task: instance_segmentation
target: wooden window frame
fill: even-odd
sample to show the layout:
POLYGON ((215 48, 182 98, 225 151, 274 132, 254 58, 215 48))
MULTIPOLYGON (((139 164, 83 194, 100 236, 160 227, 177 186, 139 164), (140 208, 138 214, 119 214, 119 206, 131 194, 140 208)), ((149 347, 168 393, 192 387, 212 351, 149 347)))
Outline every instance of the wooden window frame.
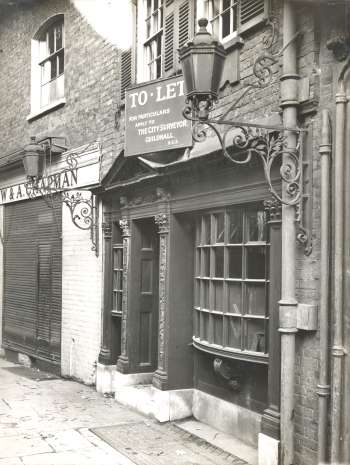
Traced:
POLYGON ((117 222, 113 222, 112 227, 112 245, 111 250, 112 255, 111 266, 112 282, 111 297, 112 297, 111 301, 112 305, 111 312, 112 316, 122 317, 123 285, 123 241, 121 231, 119 226, 117 222), (118 254, 119 256, 119 267, 117 262, 118 260, 118 254), (115 283, 120 283, 120 287, 115 283))
POLYGON ((43 25, 42 25, 34 36, 31 43, 31 112, 27 119, 29 121, 37 117, 61 106, 65 104, 64 73, 65 75, 65 40, 64 17, 62 13, 49 18, 43 25), (53 48, 50 50, 49 40, 50 33, 53 34, 53 48), (59 28, 61 31, 61 43, 59 47, 57 45, 59 28))
POLYGON ((206 8, 212 32, 218 36, 220 41, 225 45, 225 44, 265 20, 268 16, 268 0, 262 0, 263 12, 260 11, 257 15, 246 22, 242 23, 241 12, 243 0, 230 0, 230 6, 224 9, 223 6, 223 0, 207 0, 208 3, 206 8), (223 37, 222 25, 223 21, 223 16, 229 12, 230 17, 230 32, 223 37), (218 26, 213 25, 214 21, 218 21, 218 26), (219 5, 214 9, 214 2, 219 5), (219 10, 217 14, 213 14, 215 10, 219 10))
POLYGON ((160 78, 162 74, 163 59, 162 55, 163 51, 163 28, 164 24, 163 4, 163 0, 157 0, 157 5, 155 5, 156 0, 144 0, 145 10, 147 13, 147 4, 149 1, 151 5, 149 14, 145 18, 145 38, 144 42, 145 58, 145 68, 146 80, 152 80, 160 78), (150 33, 147 34, 147 22, 151 22, 150 33), (157 18, 157 27, 153 29, 153 24, 154 18, 157 18))
POLYGON ((254 361, 261 363, 268 363, 269 284, 270 285, 268 270, 269 250, 268 229, 264 215, 265 240, 251 241, 248 237, 249 232, 248 219, 250 213, 258 211, 265 215, 263 208, 258 205, 252 205, 244 207, 233 207, 201 213, 197 218, 196 224, 194 306, 194 331, 193 340, 194 346, 200 349, 217 355, 254 361), (249 251, 258 251, 264 249, 265 261, 264 278, 249 277, 247 268, 249 251), (263 312, 254 314, 248 311, 248 289, 254 284, 263 287, 265 302, 263 312), (238 243, 229 242, 229 214, 234 211, 239 212, 242 223, 242 240, 238 243), (241 250, 241 277, 229 276, 229 255, 233 249, 241 250), (240 312, 230 311, 229 306, 229 289, 237 285, 240 289, 240 312), (252 341, 248 346, 248 329, 253 322, 263 324, 263 337, 259 331, 255 333, 256 338, 253 342, 256 346, 256 350, 252 349, 252 341), (214 220, 224 214, 224 240, 217 243, 215 236, 217 227, 214 220), (223 257, 222 276, 217 276, 215 257, 221 248, 223 257), (233 332, 240 326, 239 346, 230 345, 230 325, 233 332), (205 225, 208 218, 210 219, 210 240, 205 241, 205 225), (216 324, 221 330, 221 343, 215 328, 216 324), (221 288, 221 298, 215 294, 215 290, 221 288), (216 298, 221 304, 221 309, 217 307, 216 298), (209 257, 209 267, 204 263, 209 257), (200 238, 198 234, 198 228, 200 228, 200 238), (231 326, 234 320, 236 325, 231 326))

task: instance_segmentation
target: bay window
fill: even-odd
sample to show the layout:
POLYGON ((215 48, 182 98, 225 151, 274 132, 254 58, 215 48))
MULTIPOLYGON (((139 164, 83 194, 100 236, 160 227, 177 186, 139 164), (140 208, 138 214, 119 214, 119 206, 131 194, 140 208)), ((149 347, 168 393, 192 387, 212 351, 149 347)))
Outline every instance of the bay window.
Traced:
POLYGON ((196 225, 194 299, 194 333, 193 340, 195 346, 206 351, 234 358, 243 358, 262 361, 267 360, 269 278, 268 262, 269 252, 269 245, 264 211, 262 207, 254 206, 248 208, 234 207, 202 214, 197 218, 196 225))

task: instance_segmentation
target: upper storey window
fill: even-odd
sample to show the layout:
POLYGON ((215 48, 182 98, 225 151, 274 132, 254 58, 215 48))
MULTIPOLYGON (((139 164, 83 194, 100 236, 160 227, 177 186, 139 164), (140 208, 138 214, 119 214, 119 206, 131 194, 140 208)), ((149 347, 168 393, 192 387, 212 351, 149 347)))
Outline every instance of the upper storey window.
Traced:
POLYGON ((267 0, 209 0, 208 4, 209 12, 208 12, 213 32, 223 43, 243 32, 254 26, 267 17, 267 12, 268 4, 267 0))
POLYGON ((146 25, 146 40, 145 44, 146 60, 146 76, 147 80, 158 79, 162 73, 162 47, 163 25, 163 0, 146 0, 146 17, 145 21, 146 25))
MULTIPOLYGON (((137 0, 136 43, 135 52, 136 50, 136 79, 137 83, 143 82, 160 78, 173 76, 181 71, 178 55, 178 49, 184 45, 193 35, 194 29, 194 12, 195 0, 137 0)), ((124 81, 124 76, 127 76, 128 67, 124 66, 122 61, 122 84, 124 81)), ((125 62, 127 64, 127 56, 125 52, 125 62)))
POLYGON ((60 14, 49 19, 37 32, 32 41, 32 68, 31 91, 31 114, 35 115, 64 103, 64 16, 60 14))

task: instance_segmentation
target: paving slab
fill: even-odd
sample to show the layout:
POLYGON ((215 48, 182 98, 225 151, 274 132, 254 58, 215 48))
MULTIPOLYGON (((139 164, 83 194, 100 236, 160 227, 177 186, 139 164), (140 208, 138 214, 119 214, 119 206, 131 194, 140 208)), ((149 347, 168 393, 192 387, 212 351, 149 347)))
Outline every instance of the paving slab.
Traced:
POLYGON ((52 449, 39 435, 35 437, 15 436, 3 438, 0 438, 0 458, 23 457, 21 456, 30 455, 36 453, 52 452, 52 449))

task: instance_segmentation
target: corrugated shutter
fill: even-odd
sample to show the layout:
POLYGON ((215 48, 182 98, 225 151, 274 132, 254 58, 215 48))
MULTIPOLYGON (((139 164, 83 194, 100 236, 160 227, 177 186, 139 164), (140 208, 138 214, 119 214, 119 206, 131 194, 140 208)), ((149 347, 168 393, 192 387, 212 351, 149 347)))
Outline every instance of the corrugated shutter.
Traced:
POLYGON ((243 32, 253 27, 257 24, 267 18, 268 12, 268 0, 241 0, 240 5, 240 32, 243 32))
POLYGON ((20 350, 31 355, 36 355, 49 360, 59 362, 60 358, 61 332, 61 286, 62 278, 61 211, 62 207, 60 202, 55 203, 54 209, 49 208, 43 199, 38 199, 29 201, 5 205, 4 280, 4 314, 3 337, 5 347, 20 350))
POLYGON ((125 89, 132 84, 132 51, 130 47, 130 49, 126 50, 121 53, 121 98, 124 99, 125 97, 125 89))
POLYGON ((194 28, 193 5, 194 2, 187 0, 168 0, 165 4, 165 8, 164 15, 165 19, 164 24, 164 61, 163 70, 165 76, 170 76, 175 74, 181 70, 178 57, 178 49, 184 45, 192 37, 194 28))

